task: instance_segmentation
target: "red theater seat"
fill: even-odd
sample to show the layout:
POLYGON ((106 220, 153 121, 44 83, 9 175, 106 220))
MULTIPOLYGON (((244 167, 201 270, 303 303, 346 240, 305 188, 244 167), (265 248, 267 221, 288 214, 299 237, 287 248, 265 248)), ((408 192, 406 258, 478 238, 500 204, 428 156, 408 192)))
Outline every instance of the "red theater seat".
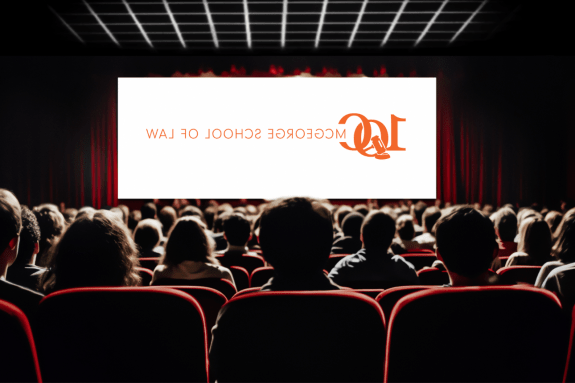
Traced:
POLYGON ((198 302, 187 293, 170 289, 149 287, 116 287, 112 288, 79 288, 59 291, 44 298, 40 303, 38 319, 38 352, 41 368, 46 381, 75 382, 81 381, 100 382, 180 382, 184 381, 207 382, 207 336, 203 312, 198 302), (156 333, 149 334, 152 327, 156 333))
POLYGON ((159 263, 160 258, 158 257, 146 257, 142 258, 139 258, 138 260, 141 267, 149 269, 153 271, 155 268, 159 263))
POLYGON ((450 283, 449 275, 448 275, 447 271, 434 268, 428 268, 426 269, 422 269, 417 272, 421 285, 428 285, 430 286, 437 285, 441 286, 450 283))
POLYGON ((526 286, 491 287, 435 288, 410 294, 399 300, 392 312, 389 323, 385 382, 461 382, 465 381, 484 382, 557 382, 562 380, 567 351, 568 329, 558 300, 551 292, 526 286), (502 331, 501 323, 506 323, 502 331))
POLYGON ((149 286, 152 280, 153 276, 153 272, 150 270, 146 268, 140 267, 136 267, 137 272, 138 270, 139 275, 141 278, 140 286, 149 286))
POLYGON ((239 296, 245 295, 250 293, 259 292, 261 288, 261 286, 257 286, 255 287, 250 287, 250 288, 239 291, 235 294, 233 298, 235 298, 239 296))
POLYGON ((218 325, 214 330, 214 339, 210 353, 210 362, 218 382, 381 382, 383 378, 383 365, 385 345, 385 323, 381 309, 375 301, 361 294, 350 292, 262 292, 240 296, 231 300, 222 309, 218 325))
POLYGON ((572 322, 571 327, 569 344, 567 361, 564 374, 564 378, 563 382, 575 382, 575 350, 573 349, 574 345, 575 327, 575 306, 572 313, 572 322))
POLYGON ((255 269, 252 273, 250 277, 250 287, 260 287, 267 283, 269 279, 273 277, 273 267, 262 267, 255 269))
POLYGON ((378 303, 382 309, 387 323, 389 323, 389 319, 392 311, 398 301, 402 298, 409 294, 428 289, 433 287, 431 286, 401 286, 392 288, 386 290, 381 293, 375 298, 378 303))
POLYGON ((425 267, 432 267, 433 262, 437 260, 435 254, 423 253, 407 253, 401 255, 404 259, 410 263, 415 267, 416 271, 424 268, 425 267))
POLYGON ((351 254, 331 254, 327 261, 324 268, 329 272, 330 272, 341 259, 351 254))
POLYGON ((231 258, 221 255, 216 257, 222 266, 229 268, 232 266, 237 266, 242 267, 246 269, 248 273, 250 273, 257 268, 265 266, 265 261, 263 257, 258 255, 252 255, 244 254, 240 257, 235 257, 231 258))
POLYGON ((191 280, 187 279, 160 279, 153 282, 152 286, 166 286, 170 287, 175 286, 200 286, 212 288, 224 294, 227 299, 231 299, 235 295, 237 291, 232 282, 226 279, 210 278, 203 278, 199 279, 195 279, 191 280))
POLYGON ((523 283, 533 285, 535 284, 537 277, 541 269, 541 266, 512 266, 508 267, 504 267, 497 270, 497 274, 501 275, 502 283, 507 284, 514 284, 523 283))
POLYGON ((374 299, 381 294, 384 290, 385 289, 355 289, 351 291, 358 293, 363 294, 370 297, 374 299))
POLYGON ((42 382, 36 351, 36 347, 28 320, 23 312, 17 307, 11 303, 0 300, 0 381, 5 382, 42 382))
POLYGON ((407 249, 407 252, 410 253, 416 253, 427 254, 431 254, 435 255, 435 253, 433 250, 427 249, 407 249))
POLYGON ((246 269, 242 267, 238 266, 231 266, 229 268, 233 276, 236 287, 238 291, 245 290, 243 289, 249 288, 250 275, 246 269))

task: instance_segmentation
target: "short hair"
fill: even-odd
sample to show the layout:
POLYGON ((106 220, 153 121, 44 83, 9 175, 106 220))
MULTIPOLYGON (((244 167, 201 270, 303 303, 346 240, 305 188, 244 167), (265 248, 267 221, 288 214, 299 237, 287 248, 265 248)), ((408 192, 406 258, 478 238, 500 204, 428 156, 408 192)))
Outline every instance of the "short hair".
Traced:
POLYGON ((415 229, 412 215, 404 214, 399 217, 396 222, 396 229, 399 236, 402 240, 410 240, 414 238, 415 234, 415 229))
MULTIPOLYGON (((415 218, 420 226, 423 226, 424 223, 423 216, 425 212, 428 207, 426 203, 422 201, 418 201, 414 206, 414 210, 415 218)), ((432 227, 428 227, 428 231, 431 231, 432 227)))
POLYGON ((352 212, 347 214, 343 220, 341 225, 342 231, 345 236, 351 237, 359 239, 361 234, 361 226, 365 217, 361 214, 356 212, 352 212))
POLYGON ((138 210, 134 210, 129 213, 128 224, 128 228, 133 231, 136 227, 138 223, 142 218, 142 213, 138 210))
POLYGON ((134 286, 139 284, 140 278, 136 270, 138 265, 136 247, 127 230, 115 214, 105 210, 100 210, 93 212, 87 212, 75 220, 64 233, 58 242, 49 252, 48 271, 42 275, 40 283, 46 293, 69 288, 80 287, 111 286, 134 286))
POLYGON ((353 211, 362 215, 365 217, 369 212, 369 209, 367 205, 365 204, 357 204, 353 207, 353 211))
POLYGON ((338 207, 337 207, 334 214, 334 221, 341 230, 343 220, 347 215, 353 211, 353 210, 350 206, 346 205, 342 205, 338 207))
POLYGON ((26 207, 22 207, 21 213, 22 227, 20 235, 20 240, 17 257, 13 264, 14 265, 25 265, 29 264, 34 254, 35 244, 40 242, 41 236, 39 224, 33 212, 26 207))
POLYGON ((142 206, 140 210, 141 212, 141 219, 149 219, 147 218, 155 219, 157 214, 157 208, 155 204, 151 202, 148 202, 142 206))
POLYGON ((22 227, 20 204, 14 194, 5 189, 0 189, 0 255, 9 244, 10 241, 15 237, 19 235, 22 227))
POLYGON ((497 245, 494 228, 491 220, 478 211, 468 206, 460 206, 455 208, 449 213, 441 217, 436 224, 436 242, 437 250, 448 270, 465 277, 474 278, 487 271, 492 263, 494 252, 497 245))
POLYGON ((223 231, 227 240, 230 245, 237 246, 245 246, 249 239, 251 232, 251 227, 250 223, 242 214, 234 213, 227 217, 223 222, 223 231))
POLYGON ((433 206, 431 207, 426 208, 422 216, 423 225, 424 225, 427 231, 427 232, 432 233, 435 225, 438 220, 441 216, 441 212, 438 207, 433 206))
POLYGON ((214 223, 215 220, 217 216, 217 207, 212 205, 211 205, 207 207, 206 208, 203 213, 204 213, 204 218, 206 222, 207 226, 209 230, 212 230, 214 223))
POLYGON ((207 235, 202 224, 197 217, 191 216, 185 216, 178 219, 170 232, 165 248, 165 253, 160 264, 175 266, 185 261, 192 261, 210 263, 214 262, 212 255, 214 244, 207 235))
POLYGON ((289 273, 303 275, 309 272, 321 271, 330 254, 333 240, 333 227, 330 212, 320 202, 304 197, 294 197, 275 200, 267 206, 261 216, 259 240, 264 257, 275 269, 277 273, 289 273))
POLYGON ((232 214, 230 211, 224 211, 226 212, 219 213, 217 217, 214 222, 213 229, 213 233, 218 233, 223 232, 223 224, 224 220, 232 214))
POLYGON ((140 221, 136 227, 133 236, 134 241, 141 251, 146 251, 153 250, 158 244, 162 236, 161 227, 160 222, 154 219, 149 218, 140 221))
POLYGON ((364 220, 361 229, 362 240, 365 248, 368 250, 372 249, 377 250, 387 250, 390 246, 394 238, 396 229, 394 220, 390 215, 380 211, 371 211, 364 220))
POLYGON ((545 216, 545 220, 549 226, 552 236, 553 236, 563 218, 563 215, 557 211, 551 211, 545 216))
POLYGON ((189 216, 195 216, 199 217, 201 221, 204 221, 204 217, 202 212, 198 207, 191 205, 187 205, 182 209, 180 210, 179 215, 180 217, 189 216))
POLYGON ((552 249, 552 253, 555 258, 564 262, 565 263, 571 263, 575 262, 575 207, 566 212, 556 231, 556 236, 554 245, 552 249))
MULTIPOLYGON (((46 261, 46 255, 52 246, 60 237, 63 233, 66 227, 66 223, 63 215, 56 209, 51 208, 49 205, 41 205, 34 208, 34 213, 36 216, 40 229, 41 234, 40 247, 40 251, 38 255, 37 264, 44 265, 46 261)), ((77 219, 82 216, 81 211, 76 218, 77 219)))
POLYGON ((162 225, 162 231, 163 235, 167 236, 167 235, 175 223, 177 219, 177 215, 176 211, 173 207, 169 206, 164 206, 158 214, 158 218, 162 225))
POLYGON ((542 264, 549 260, 551 253, 552 239, 551 232, 547 223, 543 219, 532 217, 523 221, 519 231, 520 236, 517 250, 528 254, 528 255, 542 264))
POLYGON ((515 213, 512 209, 508 208, 503 208, 496 212, 495 215, 494 221, 493 223, 499 235, 499 238, 503 241, 513 241, 517 233, 517 226, 518 222, 517 217, 515 213))

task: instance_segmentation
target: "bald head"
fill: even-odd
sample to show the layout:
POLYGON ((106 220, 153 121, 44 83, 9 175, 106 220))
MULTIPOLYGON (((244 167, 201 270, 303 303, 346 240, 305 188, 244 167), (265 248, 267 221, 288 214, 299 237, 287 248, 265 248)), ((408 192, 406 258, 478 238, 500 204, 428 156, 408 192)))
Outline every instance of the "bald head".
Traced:
POLYGON ((9 191, 4 189, 0 189, 0 253, 5 250, 11 240, 19 235, 21 228, 21 210, 20 205, 16 197, 9 191))

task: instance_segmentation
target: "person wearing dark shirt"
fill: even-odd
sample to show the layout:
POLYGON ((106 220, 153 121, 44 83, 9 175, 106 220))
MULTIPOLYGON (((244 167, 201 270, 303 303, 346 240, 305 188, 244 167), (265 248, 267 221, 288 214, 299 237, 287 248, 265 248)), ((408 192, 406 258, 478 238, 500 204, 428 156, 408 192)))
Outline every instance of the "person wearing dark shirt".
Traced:
POLYGON ((20 308, 30 319, 34 316, 40 301, 44 295, 10 282, 6 281, 7 270, 17 257, 22 225, 20 204, 14 195, 10 192, 4 189, 0 189, 0 299, 10 302, 20 308))
POLYGON ((161 257, 162 253, 158 252, 156 248, 159 245, 162 238, 162 226, 160 222, 154 219, 147 218, 140 221, 134 230, 133 237, 135 243, 139 251, 139 258, 150 257, 161 257))
POLYGON ((361 226, 364 218, 362 214, 354 212, 346 215, 342 222, 342 228, 343 236, 335 241, 334 242, 331 250, 332 254, 351 254, 360 250, 362 246, 360 235, 361 226))
POLYGON ((18 285, 34 290, 38 290, 38 285, 39 275, 46 269, 35 265, 36 257, 39 251, 39 244, 41 236, 38 222, 35 215, 26 207, 22 207, 21 215, 22 221, 22 230, 20 236, 20 241, 18 250, 18 254, 14 262, 8 269, 7 276, 7 280, 18 285))
POLYGON ((345 257, 339 261, 329 274, 330 278, 339 285, 353 287, 359 284, 373 282, 380 282, 389 287, 404 285, 410 285, 419 284, 419 280, 414 266, 398 255, 394 255, 389 249, 395 234, 395 223, 392 217, 380 211, 374 211, 367 216, 363 222, 361 229, 361 239, 364 247, 356 253, 345 257))

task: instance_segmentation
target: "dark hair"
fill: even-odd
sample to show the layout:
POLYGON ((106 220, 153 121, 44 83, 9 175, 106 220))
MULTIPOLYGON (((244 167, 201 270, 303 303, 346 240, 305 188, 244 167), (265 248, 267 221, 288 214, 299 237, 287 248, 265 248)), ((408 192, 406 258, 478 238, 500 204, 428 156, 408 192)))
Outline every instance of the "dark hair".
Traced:
POLYGON ((217 216, 217 206, 209 205, 204 211, 204 218, 206 222, 207 226, 209 230, 213 230, 214 222, 217 216))
POLYGON ((111 286, 132 286, 140 284, 140 277, 135 269, 138 265, 135 246, 120 218, 116 214, 103 210, 99 210, 93 213, 89 211, 75 220, 62 236, 58 242, 49 252, 48 272, 43 273, 40 283, 45 293, 69 288, 80 287, 111 286))
POLYGON ((157 212, 157 208, 155 204, 151 202, 148 202, 142 206, 140 210, 141 212, 141 219, 149 219, 147 218, 155 219, 156 217, 157 212))
POLYGON ((138 210, 134 210, 129 213, 128 224, 128 228, 133 231, 136 227, 138 223, 142 218, 142 213, 138 210))
POLYGON ((557 229, 559 225, 562 220, 563 216, 562 214, 556 211, 551 211, 545 216, 545 220, 549 226, 552 236, 554 236, 555 232, 557 229))
POLYGON ((365 217, 361 213, 352 212, 347 214, 343 220, 341 225, 342 231, 345 236, 352 237, 358 239, 360 238, 361 230, 361 226, 365 217))
MULTIPOLYGON (((415 218, 420 226, 423 226, 424 223, 423 216, 427 208, 428 208, 426 203, 422 201, 418 201, 414 206, 414 210, 415 218)), ((427 228, 428 232, 430 232, 433 226, 427 228)))
POLYGON ((548 224, 542 219, 533 217, 524 220, 519 230, 520 237, 517 250, 526 253, 531 257, 536 260, 542 265, 546 262, 551 260, 551 247, 552 243, 551 234, 548 224))
POLYGON ((140 221, 136 227, 133 234, 133 238, 135 243, 142 252, 151 250, 158 245, 161 238, 161 224, 156 220, 148 218, 140 221))
POLYGON ((441 217, 436 224, 436 243, 437 249, 447 269, 452 272, 468 278, 477 277, 488 270, 493 259, 494 251, 497 245, 494 228, 491 220, 478 211, 468 206, 455 207, 450 213, 441 217))
POLYGON ((508 208, 503 208, 496 212, 495 215, 494 221, 493 223, 499 235, 499 238, 503 241, 513 241, 517 233, 517 229, 518 221, 517 217, 515 213, 512 209, 508 208))
POLYGON ((14 237, 18 236, 21 230, 22 225, 21 216, 21 210, 20 205, 16 197, 9 191, 5 189, 0 189, 0 254, 4 251, 14 237))
POLYGON ((321 271, 325 262, 329 257, 333 240, 333 227, 330 212, 319 202, 305 197, 296 197, 275 200, 267 206, 261 216, 259 239, 265 259, 274 267, 276 272, 281 274, 304 275, 310 272, 321 271))
POLYGON ((399 236, 402 240, 412 240, 415 235, 415 231, 413 219, 412 215, 405 214, 398 217, 396 224, 396 229, 399 236))
POLYGON ((214 246, 213 242, 204 231, 203 224, 196 216, 186 216, 178 219, 170 232, 165 248, 165 253, 160 264, 175 266, 184 261, 192 261, 219 264, 212 255, 214 246))
POLYGON ((229 216, 224 220, 223 225, 223 231, 227 240, 230 245, 237 246, 245 246, 249 239, 251 232, 251 227, 250 223, 242 214, 234 213, 229 216))
POLYGON ((26 207, 22 207, 21 213, 22 225, 22 229, 20 235, 20 240, 17 257, 13 264, 14 265, 25 265, 29 264, 34 254, 35 244, 40 242, 41 234, 37 219, 33 212, 26 207))
POLYGON ((358 204, 353 207, 353 211, 362 215, 365 217, 369 212, 369 209, 367 205, 365 204, 358 204))
MULTIPOLYGON (((36 264, 43 266, 47 263, 46 255, 52 246, 57 241, 64 231, 66 227, 66 223, 62 214, 56 209, 54 209, 48 205, 41 205, 33 209, 36 216, 40 229, 41 235, 40 245, 40 250, 37 256, 37 260, 36 264)), ((80 213, 76 219, 81 215, 80 213)))
POLYGON ((169 206, 164 206, 158 214, 158 218, 162 225, 162 232, 164 236, 167 236, 169 232, 175 223, 177 219, 177 215, 176 211, 173 207, 169 206))
POLYGON ((430 207, 426 208, 422 216, 422 220, 427 232, 432 233, 434 232, 433 229, 436 223, 441 216, 441 212, 438 207, 432 206, 434 207, 430 207))
POLYGON ((367 250, 373 249, 386 251, 390 246, 395 235, 395 222, 391 216, 381 211, 372 211, 364 220, 361 229, 362 238, 364 246, 367 250))
POLYGON ((78 213, 78 210, 74 208, 68 208, 62 213, 68 225, 72 223, 75 219, 78 213))
POLYGON ((341 230, 343 220, 347 215, 353 211, 353 210, 350 206, 346 205, 342 205, 338 207, 337 207, 334 214, 334 221, 341 230))
POLYGON ((232 214, 229 210, 225 212, 219 213, 215 221, 214 220, 213 231, 215 233, 219 233, 223 231, 223 224, 224 220, 232 214))
POLYGON ((202 222, 205 222, 204 217, 202 212, 198 207, 191 205, 187 205, 182 209, 180 210, 179 215, 180 217, 189 216, 195 216, 199 217, 202 222))
POLYGON ((566 212, 562 220, 557 229, 555 242, 552 251, 553 256, 564 263, 571 263, 575 262, 575 207, 566 212))

